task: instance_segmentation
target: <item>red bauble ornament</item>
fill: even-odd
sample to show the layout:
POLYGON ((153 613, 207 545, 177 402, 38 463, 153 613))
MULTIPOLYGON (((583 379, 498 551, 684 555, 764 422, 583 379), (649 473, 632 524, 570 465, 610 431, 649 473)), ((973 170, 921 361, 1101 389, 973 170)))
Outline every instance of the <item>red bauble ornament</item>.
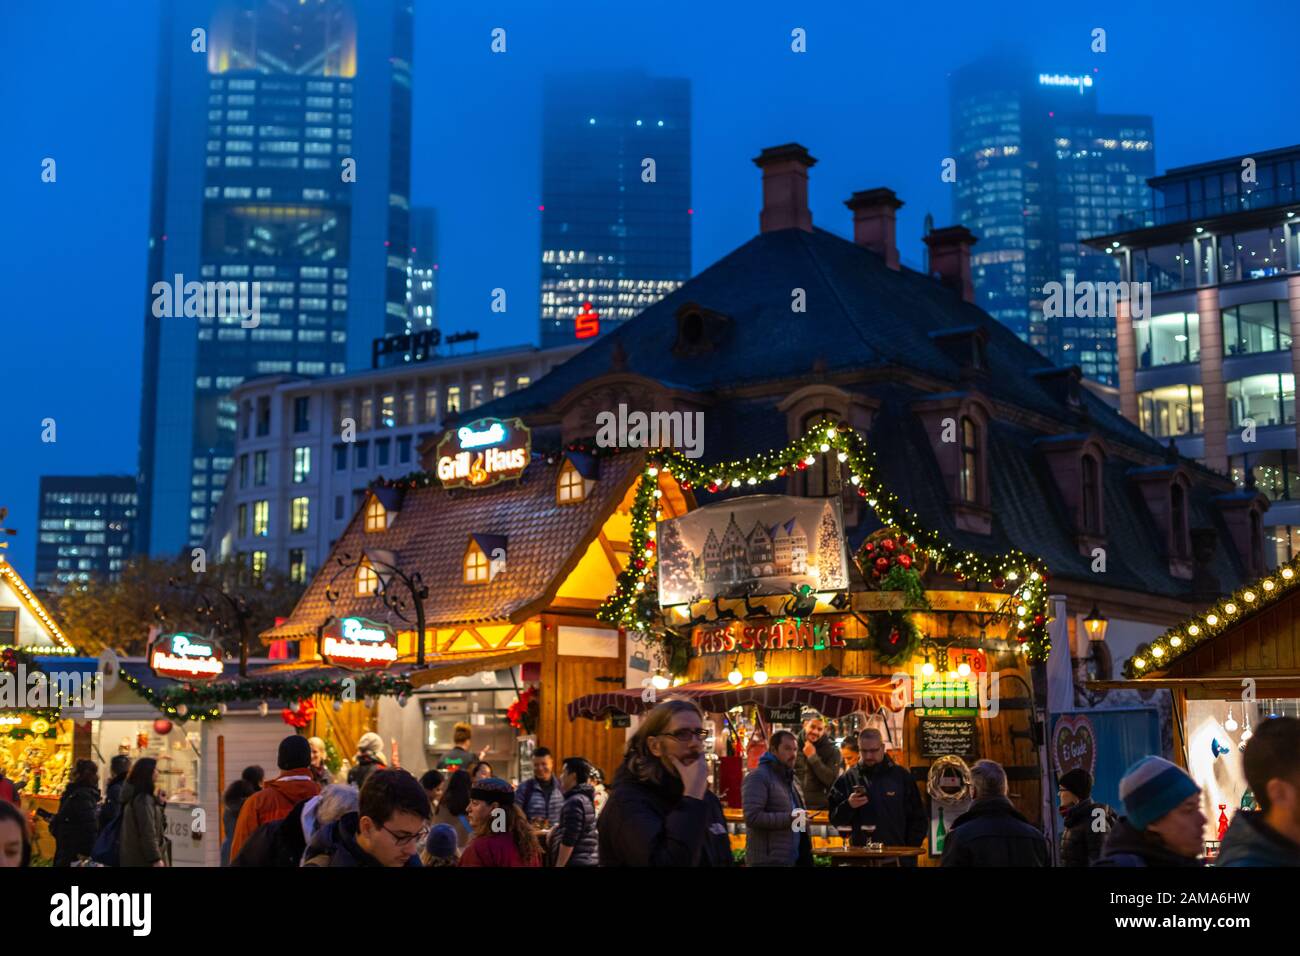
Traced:
POLYGON ((777 472, 779 476, 783 477, 787 475, 787 469, 783 467, 777 472))
POLYGON ((649 539, 646 543, 646 548, 652 551, 656 549, 657 545, 655 539, 649 539))
POLYGON ((173 729, 173 722, 165 718, 158 718, 153 723, 153 729, 155 733, 161 736, 167 735, 173 729))
POLYGON ((893 552, 897 546, 893 538, 886 538, 881 541, 881 545, 884 550, 888 552, 893 552))
POLYGON ((1040 614, 1036 614, 1033 618, 1033 624, 1040 626, 1045 623, 1045 619, 1044 615, 1040 614))
POLYGON ((708 491, 714 493, 718 492, 718 485, 715 483, 710 483, 708 486, 708 491))
POLYGON ((875 568, 882 573, 888 569, 891 561, 886 557, 882 556, 877 558, 874 563, 875 568))
POLYGON ((692 485, 688 482, 684 481, 680 483, 681 490, 690 490, 692 485))
POLYGON ((859 488, 858 493, 860 497, 865 498, 867 497, 867 492, 864 488, 859 488))
POLYGON ((646 565, 646 561, 642 558, 638 558, 634 560, 634 566, 638 569, 643 569, 646 565))
POLYGON ((900 565, 906 569, 910 569, 913 562, 912 555, 905 553, 899 556, 897 560, 900 565))
POLYGON ((798 470, 806 470, 807 466, 807 462, 801 459, 797 462, 796 466, 798 470))
POLYGON ((958 582, 965 582, 965 575, 961 572, 956 572, 954 575, 954 579, 958 582))
POLYGON ((863 546, 863 550, 869 553, 875 551, 875 542, 867 541, 863 546))
POLYGON ((1050 578, 1050 574, 1046 571, 1042 571, 1044 572, 1040 572, 1040 578, 1043 583, 1049 582, 1050 578))
POLYGON ((992 578, 992 582, 993 586, 997 589, 1002 589, 1005 585, 1005 579, 1000 576, 992 578))

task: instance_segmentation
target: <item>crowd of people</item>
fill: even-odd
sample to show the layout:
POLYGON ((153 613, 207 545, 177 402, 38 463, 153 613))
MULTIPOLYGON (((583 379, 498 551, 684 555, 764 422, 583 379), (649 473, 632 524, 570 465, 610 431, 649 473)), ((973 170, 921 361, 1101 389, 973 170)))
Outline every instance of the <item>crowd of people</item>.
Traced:
MULTIPOLYGON (((730 866, 734 861, 722 802, 708 787, 705 716, 693 702, 669 699, 643 715, 607 792, 600 771, 580 755, 556 763, 549 749, 534 750, 531 777, 513 787, 472 751, 470 726, 457 724, 453 750, 421 777, 388 765, 378 734, 363 735, 345 783, 335 782, 325 765, 325 744, 317 738, 286 736, 277 749, 277 776, 267 781, 261 767, 249 767, 223 793, 226 837, 221 864, 237 867, 465 866, 469 867, 730 866)), ((808 715, 800 733, 778 730, 744 781, 745 863, 750 866, 812 866, 814 853, 806 813, 825 809, 832 825, 848 832, 852 844, 920 847, 930 833, 930 818, 910 771, 891 760, 880 731, 870 726, 837 746, 819 715, 808 715)), ((1149 755, 1131 766, 1118 786, 1123 813, 1092 799, 1092 776, 1080 769, 1059 775, 1058 795, 1063 824, 1058 860, 1067 867, 1202 866, 1204 830, 1200 788, 1184 770, 1163 758, 1149 755)), ((169 866, 170 851, 155 759, 116 756, 101 800, 97 764, 80 760, 49 826, 56 843, 55 866, 93 864, 134 867, 169 866)), ((1280 717, 1260 723, 1243 752, 1244 775, 1259 809, 1237 811, 1213 863, 1218 866, 1300 866, 1300 719, 1280 717)), ((947 829, 940 862, 944 867, 1052 865, 1047 837, 1011 803, 1005 770, 993 760, 978 760, 970 769, 972 803, 947 829)), ((0 866, 31 865, 30 821, 14 802, 0 795, 0 866)))

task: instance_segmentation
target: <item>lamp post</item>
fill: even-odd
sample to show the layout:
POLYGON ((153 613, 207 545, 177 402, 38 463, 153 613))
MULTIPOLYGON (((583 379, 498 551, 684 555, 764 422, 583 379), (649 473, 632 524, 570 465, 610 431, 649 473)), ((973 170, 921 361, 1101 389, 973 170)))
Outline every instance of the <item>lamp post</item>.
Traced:
POLYGON ((424 585, 419 571, 408 572, 385 560, 364 553, 355 557, 345 551, 334 559, 338 566, 326 591, 327 600, 333 605, 342 595, 335 587, 335 582, 345 571, 352 570, 354 574, 364 564, 373 569, 379 581, 374 593, 380 598, 386 608, 405 622, 411 623, 406 614, 408 608, 413 609, 417 634, 417 666, 423 667, 425 663, 425 612, 424 603, 429 594, 428 586, 424 585), (400 582, 405 591, 392 589, 392 581, 400 582))

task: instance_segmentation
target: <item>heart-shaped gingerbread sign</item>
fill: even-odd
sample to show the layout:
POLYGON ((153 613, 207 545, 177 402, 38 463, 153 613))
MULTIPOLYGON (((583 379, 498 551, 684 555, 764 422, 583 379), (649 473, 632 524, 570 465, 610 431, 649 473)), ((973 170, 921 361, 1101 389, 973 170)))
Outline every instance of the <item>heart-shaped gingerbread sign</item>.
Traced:
POLYGON ((1089 718, 1084 715, 1059 716, 1054 728, 1052 738, 1052 753, 1058 774, 1075 769, 1083 769, 1093 774, 1095 770, 1096 756, 1096 737, 1089 718))

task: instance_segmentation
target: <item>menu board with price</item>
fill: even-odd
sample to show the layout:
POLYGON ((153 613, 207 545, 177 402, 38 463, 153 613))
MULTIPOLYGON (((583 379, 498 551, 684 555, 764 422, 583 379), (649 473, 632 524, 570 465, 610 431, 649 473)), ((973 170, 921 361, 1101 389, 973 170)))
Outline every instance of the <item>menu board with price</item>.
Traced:
POLYGON ((976 717, 956 718, 935 718, 925 717, 918 720, 921 752, 922 756, 930 758, 953 754, 964 757, 976 756, 976 717))

